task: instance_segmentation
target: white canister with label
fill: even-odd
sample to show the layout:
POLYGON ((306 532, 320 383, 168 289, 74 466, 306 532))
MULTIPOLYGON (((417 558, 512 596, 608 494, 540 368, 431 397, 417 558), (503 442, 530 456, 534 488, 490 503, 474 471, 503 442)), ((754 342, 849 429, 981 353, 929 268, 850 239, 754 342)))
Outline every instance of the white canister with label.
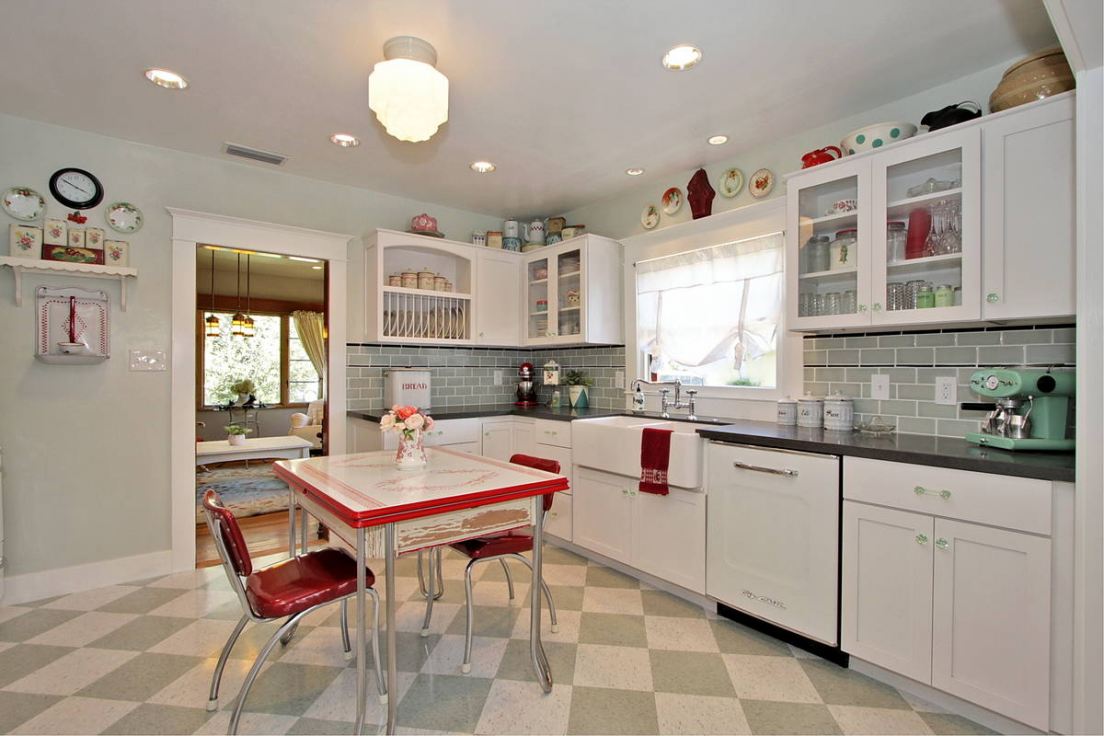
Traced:
POLYGON ((822 427, 823 402, 821 399, 810 396, 802 397, 798 402, 798 412, 797 423, 799 427, 816 428, 822 427))
POLYGON ((853 427, 853 400, 840 394, 825 398, 823 408, 823 426, 825 430, 850 431, 853 427))
POLYGON ((787 426, 793 426, 797 424, 798 402, 787 396, 777 402, 777 424, 787 426))

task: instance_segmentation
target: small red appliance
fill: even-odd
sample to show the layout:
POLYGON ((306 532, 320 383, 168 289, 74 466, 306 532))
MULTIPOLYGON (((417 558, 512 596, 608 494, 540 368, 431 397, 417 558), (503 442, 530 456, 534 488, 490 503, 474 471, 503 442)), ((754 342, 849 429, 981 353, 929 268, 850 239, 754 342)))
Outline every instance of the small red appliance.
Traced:
POLYGON ((517 399, 514 405, 526 407, 538 406, 538 399, 535 380, 535 369, 532 363, 528 362, 524 362, 519 366, 518 373, 518 381, 516 393, 517 399))

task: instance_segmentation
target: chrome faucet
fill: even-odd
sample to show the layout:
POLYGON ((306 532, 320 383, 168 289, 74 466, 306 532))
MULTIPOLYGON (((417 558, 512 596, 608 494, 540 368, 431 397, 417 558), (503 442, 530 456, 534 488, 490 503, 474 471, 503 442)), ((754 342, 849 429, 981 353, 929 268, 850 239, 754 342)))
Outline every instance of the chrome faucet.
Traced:
POLYGON ((659 392, 661 397, 661 417, 670 419, 670 410, 688 408, 689 412, 687 419, 696 420, 695 405, 695 396, 699 392, 695 389, 687 389, 688 402, 685 406, 681 401, 680 394, 682 383, 678 380, 659 382, 653 382, 640 379, 635 379, 631 385, 634 392, 641 386, 658 386, 662 387, 659 392), (674 402, 669 401, 670 387, 674 387, 674 402))

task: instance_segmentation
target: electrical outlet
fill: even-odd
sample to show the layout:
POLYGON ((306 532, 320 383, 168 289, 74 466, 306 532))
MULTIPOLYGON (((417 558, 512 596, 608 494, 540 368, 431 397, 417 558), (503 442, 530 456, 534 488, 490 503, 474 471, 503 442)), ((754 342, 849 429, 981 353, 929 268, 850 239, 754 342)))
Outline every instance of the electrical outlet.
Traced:
POLYGON ((498 386, 503 385, 504 375, 502 370, 494 370, 494 384, 498 386))
POLYGON ((955 405, 957 402, 957 381, 956 377, 944 376, 940 376, 935 378, 935 403, 942 405, 955 405))
POLYGON ((885 374, 876 374, 871 377, 871 399, 889 400, 889 376, 885 374))
POLYGON ((614 379, 614 389, 625 389, 625 375, 624 371, 616 371, 614 379))

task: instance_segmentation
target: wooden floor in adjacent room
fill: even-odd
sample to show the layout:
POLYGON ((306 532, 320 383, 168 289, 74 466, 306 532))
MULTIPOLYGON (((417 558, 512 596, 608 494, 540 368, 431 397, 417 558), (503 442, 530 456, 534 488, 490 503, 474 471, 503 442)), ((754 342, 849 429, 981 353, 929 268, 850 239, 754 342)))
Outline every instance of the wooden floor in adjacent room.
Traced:
MULTIPOLYGON (((288 551, 288 511, 280 511, 261 515, 239 518, 238 521, 251 556, 255 558, 269 554, 288 551)), ((203 568, 221 564, 217 548, 205 523, 196 525, 196 568, 203 568)), ((326 545, 326 539, 318 539, 318 520, 308 517, 308 533, 312 547, 326 545)))

